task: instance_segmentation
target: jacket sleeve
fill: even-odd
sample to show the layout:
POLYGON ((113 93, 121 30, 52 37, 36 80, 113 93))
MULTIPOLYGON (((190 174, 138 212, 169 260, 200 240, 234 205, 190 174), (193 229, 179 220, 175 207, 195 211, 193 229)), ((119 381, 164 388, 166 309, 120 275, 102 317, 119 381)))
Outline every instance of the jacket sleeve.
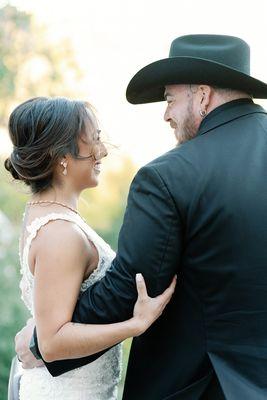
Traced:
MULTIPOLYGON (((169 284, 173 276, 178 271, 181 249, 182 229, 178 211, 163 179, 155 167, 148 165, 139 170, 131 185, 127 206, 122 227, 119 235, 118 252, 104 278, 87 289, 78 300, 73 317, 73 322, 96 324, 104 324, 118 322, 131 318, 137 295, 135 280, 136 273, 141 272, 145 278, 149 295, 154 297, 162 292, 169 284)), ((98 358, 102 353, 73 360, 64 360, 45 364, 52 375, 58 375, 69 370, 86 364, 98 358)))

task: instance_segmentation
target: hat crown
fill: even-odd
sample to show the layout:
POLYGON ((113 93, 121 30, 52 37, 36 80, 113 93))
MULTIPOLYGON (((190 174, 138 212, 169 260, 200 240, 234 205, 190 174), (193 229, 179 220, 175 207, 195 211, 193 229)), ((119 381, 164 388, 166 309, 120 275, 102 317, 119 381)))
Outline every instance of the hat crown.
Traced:
POLYGON ((237 37, 224 35, 214 35, 200 34, 198 35, 189 35, 178 37, 172 42, 170 50, 169 57, 191 57, 205 59, 209 61, 220 63, 235 69, 243 73, 250 75, 250 49, 247 43, 243 40, 237 37))

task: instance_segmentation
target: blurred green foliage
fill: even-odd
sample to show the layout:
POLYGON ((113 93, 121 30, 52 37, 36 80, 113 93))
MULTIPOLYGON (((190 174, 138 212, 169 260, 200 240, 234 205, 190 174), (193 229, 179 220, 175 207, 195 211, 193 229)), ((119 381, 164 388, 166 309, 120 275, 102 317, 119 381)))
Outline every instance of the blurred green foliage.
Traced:
POLYGON ((44 27, 36 24, 32 15, 18 10, 15 6, 7 5, 0 9, 0 100, 0 125, 7 123, 7 117, 13 107, 28 98, 41 95, 44 96, 63 96, 76 97, 80 95, 79 86, 82 76, 81 71, 75 60, 74 53, 70 42, 65 39, 57 40, 49 37, 48 32, 44 27))
POLYGON ((20 299, 19 286, 18 287, 19 279, 18 254, 17 248, 18 233, 15 229, 13 240, 5 247, 5 251, 1 250, 0 287, 0 307, 1 311, 0 316, 0 399, 3 400, 7 398, 7 381, 9 373, 10 362, 14 354, 14 337, 16 332, 21 329, 23 322, 27 319, 29 315, 22 303, 20 299))
MULTIPOLYGON (((69 42, 65 40, 57 43, 49 38, 44 27, 37 26, 32 16, 18 10, 14 6, 6 5, 0 9, 0 126, 5 126, 11 109, 22 100, 38 95, 80 97, 79 89, 82 85, 80 69, 76 63, 73 50, 69 42)), ((14 335, 21 329, 29 315, 20 298, 19 283, 20 279, 18 249, 20 226, 26 201, 29 197, 29 190, 19 183, 15 182, 4 169, 2 156, 0 163, 0 311, 0 400, 6 400, 9 369, 11 360, 14 355, 14 335), (6 221, 2 219, 3 215, 7 217, 6 221)), ((117 155, 111 151, 111 156, 104 161, 104 169, 99 187, 83 192, 79 207, 81 214, 96 231, 116 250, 118 234, 121 224, 130 182, 136 171, 136 167, 131 160, 117 155)), ((125 341, 124 365, 125 366, 131 341, 125 341)), ((122 384, 120 390, 120 398, 122 390, 122 384)))

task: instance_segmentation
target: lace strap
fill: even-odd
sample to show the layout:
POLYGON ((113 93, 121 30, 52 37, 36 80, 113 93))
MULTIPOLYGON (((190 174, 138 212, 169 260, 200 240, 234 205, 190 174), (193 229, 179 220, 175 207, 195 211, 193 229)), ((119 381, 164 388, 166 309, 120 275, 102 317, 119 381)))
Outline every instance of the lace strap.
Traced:
POLYGON ((37 234, 40 228, 48 223, 48 222, 58 220, 67 220, 73 222, 77 222, 76 215, 74 215, 63 213, 57 213, 53 212, 45 215, 42 217, 38 217, 33 220, 27 227, 26 225, 26 229, 29 233, 28 237, 33 236, 33 239, 37 234))
POLYGON ((28 238, 27 236, 26 242, 22 251, 22 272, 26 273, 29 277, 33 278, 29 268, 28 263, 29 253, 32 241, 37 235, 40 228, 44 226, 51 221, 60 220, 64 220, 76 223, 82 229, 79 223, 77 215, 73 215, 64 213, 50 213, 42 217, 38 217, 33 220, 26 228, 29 233, 28 238))

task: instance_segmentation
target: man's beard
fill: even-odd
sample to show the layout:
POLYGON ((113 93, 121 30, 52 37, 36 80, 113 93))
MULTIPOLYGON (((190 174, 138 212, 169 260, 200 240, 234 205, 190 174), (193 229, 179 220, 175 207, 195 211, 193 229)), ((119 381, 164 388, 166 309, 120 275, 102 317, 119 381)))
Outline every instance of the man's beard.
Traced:
POLYGON ((177 146, 190 140, 194 138, 197 134, 198 130, 198 126, 196 122, 195 121, 193 111, 193 100, 194 99, 190 98, 188 104, 187 111, 186 109, 186 114, 183 120, 176 129, 175 133, 177 140, 177 146))

